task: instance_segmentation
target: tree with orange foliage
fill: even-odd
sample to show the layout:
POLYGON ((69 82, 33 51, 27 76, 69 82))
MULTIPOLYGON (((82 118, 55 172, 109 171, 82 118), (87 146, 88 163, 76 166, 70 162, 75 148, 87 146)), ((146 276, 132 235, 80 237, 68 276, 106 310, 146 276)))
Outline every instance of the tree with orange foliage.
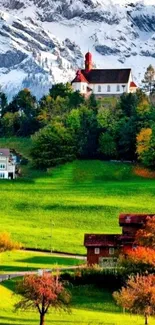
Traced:
POLYGON ((121 287, 123 288, 119 291, 114 293, 113 296, 117 303, 119 305, 123 307, 133 313, 137 314, 144 315, 145 319, 145 325, 149 324, 148 323, 148 317, 152 315, 153 317, 155 314, 155 275, 142 276, 138 275, 135 277, 130 277, 125 287, 121 287))
POLYGON ((15 242, 11 239, 10 234, 9 234, 6 232, 2 233, 0 233, 0 252, 9 251, 9 250, 18 249, 20 248, 20 244, 16 242, 15 242))
POLYGON ((18 282, 17 287, 17 293, 22 295, 23 297, 15 306, 16 309, 21 309, 25 310, 33 308, 39 312, 40 316, 40 325, 44 325, 45 321, 45 316, 48 311, 50 307, 52 307, 58 310, 65 310, 65 311, 69 310, 69 305, 71 296, 69 292, 68 292, 60 281, 58 277, 47 273, 43 273, 43 275, 26 275, 23 279, 18 282))
POLYGON ((139 230, 138 231, 136 235, 136 241, 138 245, 149 247, 155 250, 155 216, 152 217, 148 216, 147 219, 146 224, 144 228, 139 230))
POLYGON ((138 246, 140 247, 138 247, 134 249, 128 250, 124 257, 123 255, 119 257, 119 264, 126 269, 127 273, 131 274, 132 273, 144 273, 147 271, 151 272, 154 270, 155 266, 155 250, 147 247, 138 246))

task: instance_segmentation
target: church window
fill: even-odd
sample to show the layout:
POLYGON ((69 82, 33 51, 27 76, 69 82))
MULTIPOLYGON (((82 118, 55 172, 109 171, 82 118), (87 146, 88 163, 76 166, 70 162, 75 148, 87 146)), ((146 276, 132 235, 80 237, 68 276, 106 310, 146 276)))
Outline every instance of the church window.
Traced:
POLYGON ((126 90, 125 88, 127 87, 124 85, 122 85, 123 90, 123 94, 126 90))
POLYGON ((102 86, 98 85, 98 92, 101 92, 101 87, 102 86))
POLYGON ((117 92, 120 92, 120 85, 117 85, 117 92))
POLYGON ((107 92, 110 92, 111 90, 111 88, 109 84, 107 87, 107 92))

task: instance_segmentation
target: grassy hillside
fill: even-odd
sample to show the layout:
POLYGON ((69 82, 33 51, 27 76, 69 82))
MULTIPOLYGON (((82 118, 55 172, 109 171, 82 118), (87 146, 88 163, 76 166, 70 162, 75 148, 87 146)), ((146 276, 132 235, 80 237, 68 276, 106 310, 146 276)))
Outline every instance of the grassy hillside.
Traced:
MULTIPOLYGON (((84 286, 82 287, 71 288, 72 296, 72 310, 71 314, 52 312, 52 311, 47 315, 46 324, 49 325, 55 324, 60 325, 74 325, 72 324, 86 325, 90 324, 93 325, 97 325, 101 324, 106 325, 144 325, 144 318, 137 316, 132 316, 127 314, 123 314, 121 310, 114 304, 111 294, 103 290, 97 289, 91 286, 84 286)), ((0 286, 0 296, 4 298, 0 300, 0 324, 3 325, 30 325, 34 324, 35 325, 39 324, 39 319, 37 313, 33 311, 27 312, 20 311, 17 313, 15 313, 13 308, 14 304, 17 300, 16 296, 13 294, 15 285, 13 280, 2 283, 0 286)), ((149 324, 151 325, 155 324, 155 320, 151 318, 149 324)))
POLYGON ((134 175, 133 167, 129 164, 112 163, 97 161, 76 161, 56 168, 46 173, 40 172, 31 173, 29 178, 24 178, 13 181, 6 181, 2 180, 0 184, 1 210, 0 214, 1 224, 1 231, 7 231, 11 233, 15 239, 21 242, 27 247, 44 248, 76 253, 85 253, 85 249, 83 246, 84 233, 119 233, 118 216, 120 212, 136 212, 155 213, 155 180, 142 178, 134 175))

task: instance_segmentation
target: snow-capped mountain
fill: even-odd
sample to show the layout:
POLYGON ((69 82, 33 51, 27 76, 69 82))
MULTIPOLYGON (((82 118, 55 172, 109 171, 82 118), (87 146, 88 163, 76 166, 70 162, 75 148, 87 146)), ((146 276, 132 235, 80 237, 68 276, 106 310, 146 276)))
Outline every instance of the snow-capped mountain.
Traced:
POLYGON ((84 61, 84 55, 89 49, 93 54, 94 62, 97 67, 110 68, 119 67, 132 68, 135 80, 139 83, 143 77, 146 67, 150 64, 155 65, 155 0, 24 0, 0 0, 0 84, 10 97, 24 87, 29 87, 38 98, 47 92, 52 83, 64 81, 70 81, 74 76, 77 67, 83 67, 84 61))

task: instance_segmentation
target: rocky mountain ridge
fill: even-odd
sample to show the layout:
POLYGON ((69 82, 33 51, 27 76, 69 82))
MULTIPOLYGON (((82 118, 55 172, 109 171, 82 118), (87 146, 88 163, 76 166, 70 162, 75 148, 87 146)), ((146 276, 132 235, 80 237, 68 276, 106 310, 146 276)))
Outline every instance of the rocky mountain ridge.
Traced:
POLYGON ((155 65, 155 7, 153 0, 134 1, 130 0, 24 0, 0 0, 0 83, 4 92, 5 90, 10 98, 20 89, 24 87, 29 87, 38 98, 48 91, 53 83, 63 81, 70 81, 73 77, 77 68, 83 66, 84 60, 83 56, 88 49, 93 53, 94 61, 97 67, 109 68, 110 67, 131 67, 133 70, 135 81, 140 83, 146 68, 150 63, 155 65))

